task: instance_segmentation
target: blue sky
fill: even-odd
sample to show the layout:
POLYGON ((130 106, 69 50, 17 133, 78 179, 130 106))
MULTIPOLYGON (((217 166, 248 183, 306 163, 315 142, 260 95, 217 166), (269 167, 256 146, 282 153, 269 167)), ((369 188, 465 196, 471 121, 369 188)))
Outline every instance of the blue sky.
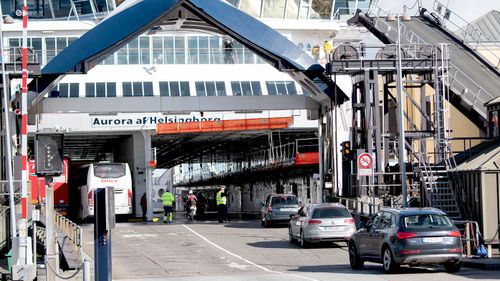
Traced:
MULTIPOLYGON (((439 0, 444 6, 448 5, 448 8, 454 13, 458 15, 462 18, 470 22, 491 10, 495 9, 500 11, 500 0, 439 0)), ((389 11, 398 12, 403 12, 403 5, 412 6, 417 0, 380 0, 379 5, 382 9, 389 11)), ((433 8, 434 0, 422 0, 423 6, 431 11, 433 8)))

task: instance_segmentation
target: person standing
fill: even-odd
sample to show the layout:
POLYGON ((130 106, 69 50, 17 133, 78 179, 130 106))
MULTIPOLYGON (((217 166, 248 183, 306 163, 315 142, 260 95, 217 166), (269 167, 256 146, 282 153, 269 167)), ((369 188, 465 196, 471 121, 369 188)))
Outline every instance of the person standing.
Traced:
POLYGON ((216 199, 218 214, 218 219, 219 223, 223 223, 223 222, 227 221, 227 196, 225 192, 225 187, 223 186, 222 185, 219 191, 216 195, 216 199))
POLYGON ((144 192, 141 198, 140 203, 142 210, 142 215, 143 221, 146 221, 147 211, 147 202, 146 193, 144 192))
POLYGON ((167 190, 163 193, 162 197, 162 201, 164 210, 164 214, 163 221, 165 223, 171 223, 172 221, 172 214, 173 208, 174 196, 167 190))
POLYGON ((311 52, 311 53, 316 62, 319 60, 320 52, 320 48, 319 44, 316 44, 312 47, 311 52))
POLYGON ((224 62, 227 64, 234 64, 234 52, 233 43, 230 39, 226 39, 224 42, 224 62))
POLYGON ((326 39, 323 45, 323 49, 325 56, 326 62, 330 62, 331 61, 331 57, 330 56, 333 50, 333 47, 331 43, 327 40, 326 39))

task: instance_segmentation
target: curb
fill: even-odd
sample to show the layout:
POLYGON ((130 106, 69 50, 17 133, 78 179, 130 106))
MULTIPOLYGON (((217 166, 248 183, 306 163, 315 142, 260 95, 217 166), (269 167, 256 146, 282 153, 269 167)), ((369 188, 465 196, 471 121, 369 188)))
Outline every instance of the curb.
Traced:
POLYGON ((487 270, 493 270, 500 269, 500 260, 497 260, 494 262, 487 259, 479 259, 475 260, 464 260, 463 266, 465 267, 482 269, 487 270))

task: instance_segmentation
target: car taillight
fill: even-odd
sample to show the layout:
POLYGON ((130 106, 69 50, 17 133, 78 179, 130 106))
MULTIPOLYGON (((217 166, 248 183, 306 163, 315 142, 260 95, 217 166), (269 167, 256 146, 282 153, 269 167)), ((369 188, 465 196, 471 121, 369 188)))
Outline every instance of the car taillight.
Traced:
POLYGON ((349 219, 345 219, 344 222, 345 223, 350 224, 354 224, 355 222, 356 221, 352 218, 347 218, 349 219))
POLYGON ((455 248, 453 249, 449 249, 448 252, 453 253, 461 253, 464 251, 460 248, 455 248))
POLYGON ((455 230, 457 231, 452 231, 448 233, 448 236, 454 237, 461 238, 461 234, 459 230, 455 230))
POLYGON ((93 207, 93 192, 88 192, 88 205, 89 207, 93 207))
POLYGON ((402 240, 416 237, 417 235, 416 233, 410 232, 404 232, 398 231, 396 235, 398 240, 402 240))
POLYGON ((308 222, 307 220, 308 224, 313 225, 321 224, 321 220, 308 220, 308 222))
POLYGON ((402 250, 401 249, 400 254, 404 255, 417 254, 421 253, 420 252, 420 250, 418 249, 409 249, 407 250, 402 250))
POLYGON ((270 205, 267 209, 268 212, 272 212, 272 208, 270 205))

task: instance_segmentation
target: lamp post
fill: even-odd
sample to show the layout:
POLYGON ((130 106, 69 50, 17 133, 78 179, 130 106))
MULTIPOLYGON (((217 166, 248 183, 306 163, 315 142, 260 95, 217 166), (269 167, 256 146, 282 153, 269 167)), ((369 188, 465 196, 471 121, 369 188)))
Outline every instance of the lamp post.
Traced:
POLYGON ((400 24, 400 16, 399 13, 396 17, 397 21, 397 45, 396 43, 397 63, 396 69, 397 77, 397 89, 398 101, 399 121, 398 125, 399 129, 399 141, 398 145, 399 149, 399 162, 401 174, 402 194, 402 206, 403 208, 407 207, 407 200, 406 177, 405 152, 405 145, 404 118, 404 102, 402 82, 402 76, 401 47, 400 24))
POLYGON ((12 153, 11 140, 9 111, 10 89, 10 84, 7 80, 5 64, 4 50, 3 41, 3 25, 4 23, 3 18, 2 5, 0 0, 0 13, 2 13, 2 18, 0 21, 0 42, 1 60, 2 82, 3 92, 2 90, 3 98, 3 118, 5 126, 4 137, 5 141, 6 159, 6 168, 7 178, 9 189, 9 198, 10 218, 11 236, 14 237, 16 236, 16 219, 15 212, 14 191, 12 161, 12 153))

